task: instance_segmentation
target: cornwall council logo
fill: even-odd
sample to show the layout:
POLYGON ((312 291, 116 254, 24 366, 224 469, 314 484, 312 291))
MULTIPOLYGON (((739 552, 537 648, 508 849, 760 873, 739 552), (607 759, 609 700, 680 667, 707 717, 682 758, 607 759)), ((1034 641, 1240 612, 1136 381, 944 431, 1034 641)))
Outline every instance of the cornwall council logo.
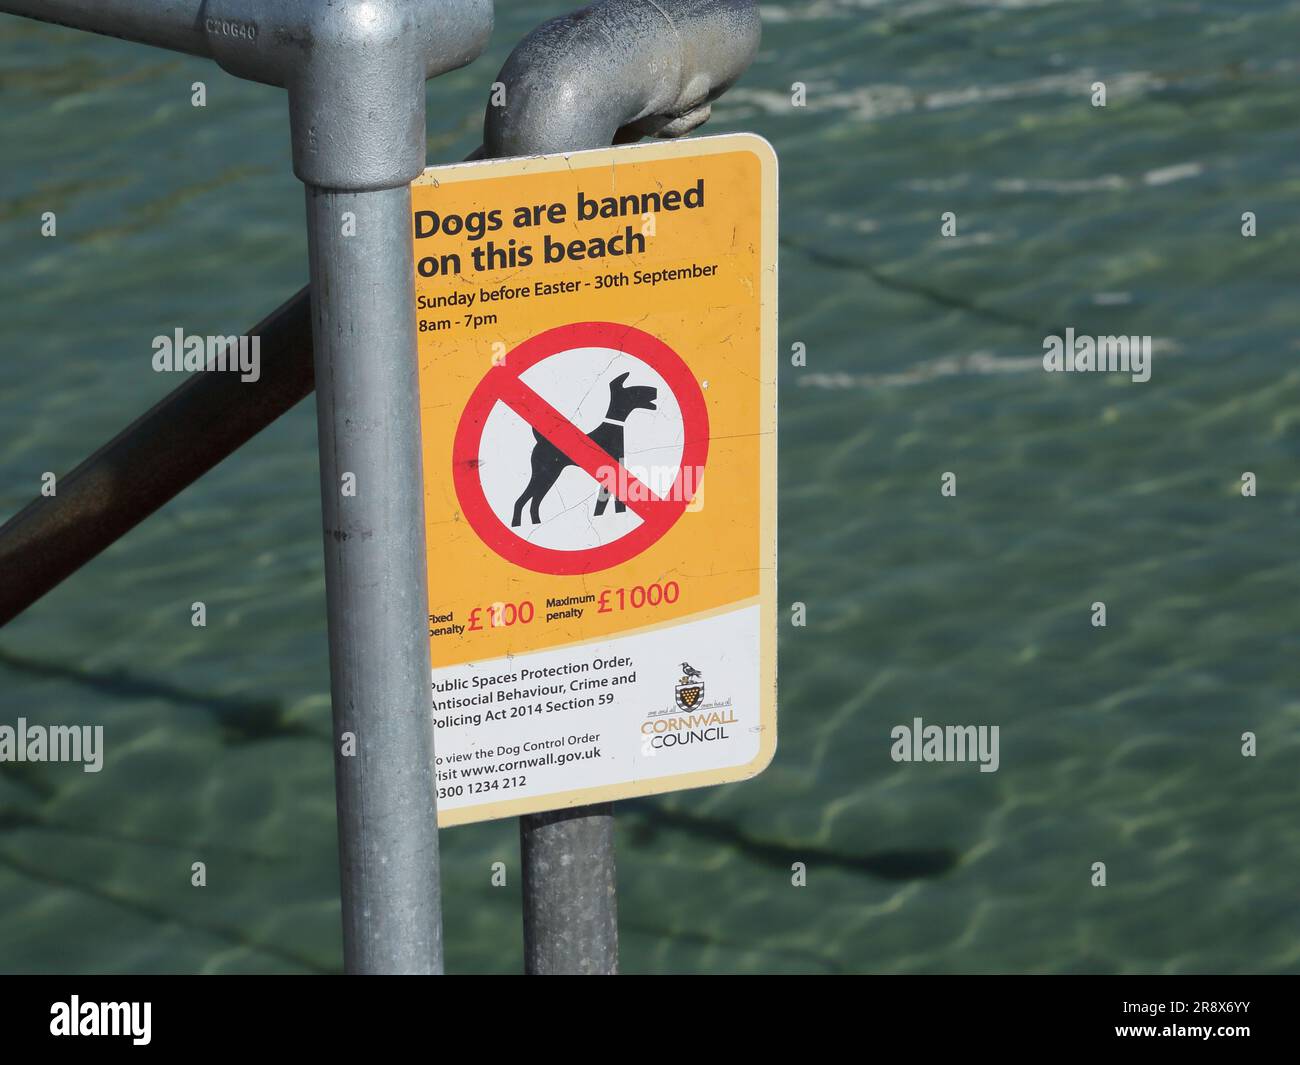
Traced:
POLYGON ((682 666, 683 673, 675 687, 675 698, 677 706, 684 711, 689 711, 699 704, 704 694, 704 683, 702 673, 689 664, 683 661, 682 666))

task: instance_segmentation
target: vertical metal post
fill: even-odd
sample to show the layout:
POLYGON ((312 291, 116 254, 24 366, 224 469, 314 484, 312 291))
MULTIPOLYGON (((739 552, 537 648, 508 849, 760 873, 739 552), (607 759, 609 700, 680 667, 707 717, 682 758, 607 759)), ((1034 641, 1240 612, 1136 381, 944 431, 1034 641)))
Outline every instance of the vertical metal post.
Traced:
POLYGON ((441 973, 442 947, 432 718, 429 709, 430 669, 413 281, 410 186, 354 193, 307 188, 315 368, 333 709, 345 962, 349 973, 441 973), (356 737, 354 753, 342 745, 348 733, 356 737))
POLYGON ((345 968, 352 973, 439 973, 443 970, 439 865, 430 670, 410 184, 426 163, 425 80, 470 61, 483 50, 493 21, 490 0, 203 0, 214 58, 231 73, 288 88, 294 169, 306 188, 333 717, 345 968))
MULTIPOLYGON (((738 78, 756 54, 762 27, 754 0, 604 0, 572 14, 551 20, 527 36, 511 53, 496 80, 507 86, 505 107, 488 107, 484 126, 484 156, 494 157, 596 148, 650 134, 678 137, 708 119, 711 102, 738 78)), ((572 974, 615 975, 619 968, 613 804, 602 804, 520 817, 526 972, 531 975, 572 974)))
POLYGON ((335 756, 345 969, 353 973, 442 973, 443 956, 427 593, 410 183, 426 163, 425 79, 470 61, 482 51, 492 24, 491 0, 277 0, 207 0, 209 15, 246 28, 278 15, 277 26, 259 26, 254 49, 242 42, 213 48, 219 62, 234 73, 287 86, 295 172, 306 186, 315 377, 316 383, 335 756))
POLYGON ((618 971, 618 935, 612 804, 602 804, 520 817, 520 831, 523 872, 523 902, 525 970, 528 975, 616 975, 618 971))

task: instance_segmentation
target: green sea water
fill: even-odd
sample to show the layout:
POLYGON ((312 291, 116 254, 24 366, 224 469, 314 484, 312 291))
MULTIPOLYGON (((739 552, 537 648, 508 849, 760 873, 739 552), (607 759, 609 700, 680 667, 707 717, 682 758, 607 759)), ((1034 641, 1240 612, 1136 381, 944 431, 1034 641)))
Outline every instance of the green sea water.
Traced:
MULTIPOLYGON (((1300 654, 1296 520, 1300 475, 1300 324, 1295 245, 1300 236, 1299 6, 1279 0, 1108 2, 1078 0, 795 0, 764 5, 763 50, 704 131, 756 130, 781 158, 781 605, 806 604, 807 626, 781 628, 780 746, 772 767, 752 782, 626 803, 617 818, 622 957, 625 972, 1300 972, 1300 654), (1152 379, 1042 372, 1042 338, 1071 326, 1078 334, 1152 336, 1152 379), (889 730, 914 720, 1000 726, 1000 768, 893 762, 889 730), (1107 627, 1090 624, 1092 603, 1106 603, 1107 627), (806 345, 807 367, 789 365, 793 344, 806 345), (1258 495, 1242 497, 1244 471, 1257 475, 1258 495), (940 495, 943 473, 956 473, 957 495, 940 495), (806 863, 807 886, 791 886, 794 862, 806 863), (1091 885, 1094 862, 1106 862, 1107 886, 1091 885), (807 106, 791 107, 793 83, 806 85, 807 106)), ((0 763, 0 972, 336 972, 341 952, 314 409, 308 400, 0 632, 0 722, 103 723, 105 769, 0 763), (190 887, 190 863, 202 860, 209 886, 190 887), (207 628, 190 626, 193 601, 207 603, 207 628)), ((178 383, 147 368, 155 334, 240 332, 296 290, 307 277, 302 188, 291 175, 284 95, 187 58, 3 16, 0 34, 0 517, 7 517, 178 383), (58 238, 39 236, 43 211, 57 212, 58 238), (207 83, 207 108, 189 102, 197 80, 207 83)), ((518 972, 522 959, 516 825, 506 820, 442 833, 447 967, 459 972, 518 972), (494 861, 510 869, 507 888, 490 885, 494 861)), ((456 161, 477 146, 486 91, 514 42, 563 3, 501 3, 488 55, 430 85, 430 161, 456 161)))

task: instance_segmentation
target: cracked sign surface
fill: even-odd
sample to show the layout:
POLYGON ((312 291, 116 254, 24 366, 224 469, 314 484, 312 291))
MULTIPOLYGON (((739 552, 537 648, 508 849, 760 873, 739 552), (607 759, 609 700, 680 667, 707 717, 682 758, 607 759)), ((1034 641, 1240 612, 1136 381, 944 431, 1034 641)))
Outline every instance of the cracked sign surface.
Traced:
POLYGON ((776 159, 765 140, 739 134, 576 153, 429 168, 413 185, 416 285, 439 818, 443 826, 745 779, 769 764, 776 746, 776 159))

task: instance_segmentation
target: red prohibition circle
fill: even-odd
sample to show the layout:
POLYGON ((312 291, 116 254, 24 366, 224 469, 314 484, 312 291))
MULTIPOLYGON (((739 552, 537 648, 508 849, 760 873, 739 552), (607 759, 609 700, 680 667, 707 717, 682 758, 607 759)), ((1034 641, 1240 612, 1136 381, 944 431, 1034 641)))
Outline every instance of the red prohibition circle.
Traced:
MULTIPOLYGON (((581 322, 549 329, 518 345, 486 373, 469 398, 455 433, 452 451, 453 481, 463 514, 484 543, 505 560, 532 571, 560 575, 585 574, 607 569, 633 558, 659 540, 672 527, 688 505, 683 484, 687 469, 703 471, 708 451, 708 414, 703 394, 691 370, 676 352, 656 337, 630 326, 603 322, 581 322), (586 448, 585 454, 604 457, 603 470, 615 461, 519 379, 521 374, 548 357, 582 347, 604 347, 630 354, 655 370, 672 391, 683 417, 683 451, 677 477, 666 498, 626 499, 627 506, 643 519, 632 531, 610 543, 582 550, 564 551, 532 544, 508 526, 488 503, 479 474, 482 434, 491 411, 500 401, 546 436, 564 455, 602 484, 606 483, 591 470, 592 462, 576 461, 573 452, 586 448)), ((607 482, 612 493, 620 483, 625 491, 628 477, 607 482)))

